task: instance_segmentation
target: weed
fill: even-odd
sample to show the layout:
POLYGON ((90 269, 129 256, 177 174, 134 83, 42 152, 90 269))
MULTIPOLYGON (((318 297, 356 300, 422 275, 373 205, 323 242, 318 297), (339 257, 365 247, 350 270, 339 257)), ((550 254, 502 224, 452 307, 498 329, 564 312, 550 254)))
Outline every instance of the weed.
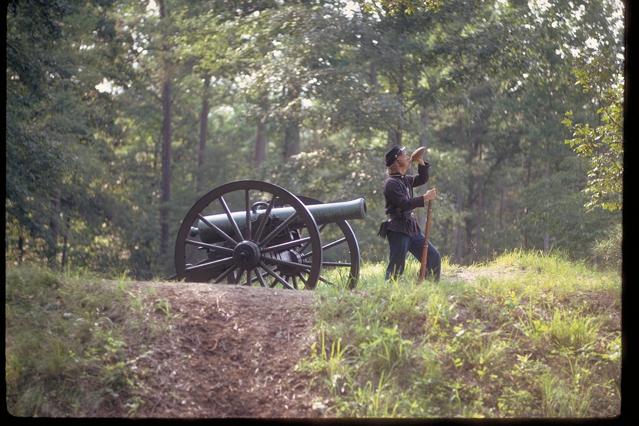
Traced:
POLYGON ((531 415, 528 410, 536 404, 535 398, 528 389, 514 389, 508 385, 499 396, 497 400, 497 408, 501 417, 513 417, 525 415, 531 415))
POLYGON ((589 389, 580 389, 576 383, 569 383, 551 374, 544 374, 539 381, 542 397, 541 406, 543 415, 549 417, 581 417, 587 415, 590 404, 591 395, 589 389))
POLYGON ((611 320, 606 321, 611 300, 619 307, 620 281, 615 271, 596 271, 583 263, 569 261, 560 253, 541 253, 513 251, 483 265, 474 265, 470 268, 483 278, 470 282, 448 279, 446 269, 461 270, 446 258, 441 281, 415 284, 419 263, 408 260, 404 275, 395 281, 383 282, 385 264, 363 264, 357 289, 351 292, 335 288, 318 288, 319 318, 317 340, 314 347, 322 346, 321 356, 316 349, 309 361, 322 366, 314 371, 325 378, 336 412, 342 416, 405 417, 512 417, 617 415, 619 411, 620 331, 611 320), (606 305, 590 301, 605 300, 606 305))
POLYGON ((25 266, 8 270, 6 277, 6 372, 7 408, 14 416, 60 416, 93 415, 103 409, 115 409, 121 401, 133 401, 131 407, 121 407, 122 411, 134 409, 137 377, 126 360, 129 355, 135 355, 135 349, 155 325, 143 319, 143 302, 126 292, 126 283, 122 281, 115 284, 72 270, 61 274, 39 267, 25 266), (137 304, 139 309, 130 308, 129 302, 137 304), (133 342, 126 336, 135 336, 133 342))
POLYGON ((411 359, 412 354, 411 352, 413 341, 402 338, 397 327, 390 328, 385 326, 379 334, 375 335, 371 340, 364 342, 361 346, 361 354, 367 361, 368 366, 374 372, 379 372, 380 376, 384 374, 389 375, 396 368, 400 368, 408 363, 411 359))
POLYGON ((599 330, 599 323, 594 318, 581 316, 577 313, 563 310, 555 310, 549 320, 542 318, 536 318, 534 314, 529 310, 527 313, 527 322, 524 327, 527 336, 537 343, 544 341, 550 343, 556 350, 563 350, 582 351, 593 347, 596 341, 599 330))
POLYGON ((157 299, 154 303, 155 310, 160 313, 164 314, 167 318, 171 318, 171 306, 168 300, 164 299, 157 299))

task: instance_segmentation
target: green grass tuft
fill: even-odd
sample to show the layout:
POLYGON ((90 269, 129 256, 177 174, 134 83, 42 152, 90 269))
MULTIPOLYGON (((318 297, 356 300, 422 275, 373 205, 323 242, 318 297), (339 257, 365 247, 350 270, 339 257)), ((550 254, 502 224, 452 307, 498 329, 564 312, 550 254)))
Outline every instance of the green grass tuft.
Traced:
POLYGON ((485 264, 462 268, 445 259, 441 283, 415 283, 419 264, 408 261, 405 274, 396 282, 383 282, 385 264, 363 264, 359 286, 353 291, 325 286, 316 289, 319 318, 317 328, 323 351, 315 350, 300 366, 312 369, 332 397, 328 415, 355 417, 550 417, 616 416, 620 408, 620 276, 616 270, 596 270, 583 263, 570 261, 559 253, 541 253, 513 251, 485 264), (477 279, 466 281, 446 272, 464 270, 477 279))
POLYGON ((128 292, 126 282, 108 283, 93 276, 76 273, 58 274, 37 266, 24 266, 8 270, 6 276, 6 398, 8 411, 17 417, 95 415, 116 406, 140 406, 135 391, 137 379, 136 373, 128 363, 144 339, 137 337, 161 332, 162 323, 145 321, 142 301, 128 292))

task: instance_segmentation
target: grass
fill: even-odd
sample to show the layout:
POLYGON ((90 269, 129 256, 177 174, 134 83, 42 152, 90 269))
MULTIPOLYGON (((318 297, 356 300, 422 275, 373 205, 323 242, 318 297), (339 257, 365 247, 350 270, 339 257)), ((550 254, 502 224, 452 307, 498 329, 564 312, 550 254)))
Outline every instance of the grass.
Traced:
MULTIPOLYGON (((331 396, 326 415, 354 417, 607 417, 620 414, 620 356, 621 352, 620 303, 621 288, 619 272, 595 270, 556 254, 511 252, 485 264, 462 269, 477 276, 474 281, 464 281, 446 273, 461 268, 444 259, 442 281, 415 284, 419 264, 409 260, 405 274, 398 282, 383 282, 385 264, 363 264, 359 284, 354 291, 326 286, 316 288, 318 320, 309 357, 300 362, 299 368, 312 372, 331 396)), ((36 267, 9 268, 6 275, 6 400, 8 411, 17 417, 99 416, 125 407, 132 416, 144 403, 141 374, 147 374, 135 363, 153 351, 152 340, 163 333, 176 315, 169 302, 152 293, 138 297, 125 279, 108 283, 87 273, 58 274, 36 267)))
POLYGON ((150 349, 144 345, 150 336, 158 336, 165 327, 161 315, 154 315, 158 310, 166 315, 168 308, 165 302, 158 301, 155 307, 129 292, 129 283, 120 279, 115 286, 87 273, 59 274, 34 266, 25 266, 8 270, 6 274, 6 400, 8 412, 17 417, 47 417, 96 415, 109 412, 114 407, 126 407, 132 415, 142 402, 136 389, 139 385, 135 362, 137 356, 150 349))
POLYGON ((351 291, 325 286, 317 288, 318 320, 316 327, 317 340, 309 356, 298 367, 313 372, 331 395, 327 416, 369 417, 611 417, 620 413, 620 305, 621 285, 619 272, 595 270, 582 263, 569 261, 560 254, 545 254, 516 251, 500 256, 495 261, 465 269, 477 273, 477 280, 465 281, 446 275, 446 270, 460 269, 445 259, 441 283, 428 281, 420 285, 413 282, 418 273, 418 263, 409 260, 405 274, 398 282, 384 283, 384 264, 368 264, 363 266, 357 289, 351 291))

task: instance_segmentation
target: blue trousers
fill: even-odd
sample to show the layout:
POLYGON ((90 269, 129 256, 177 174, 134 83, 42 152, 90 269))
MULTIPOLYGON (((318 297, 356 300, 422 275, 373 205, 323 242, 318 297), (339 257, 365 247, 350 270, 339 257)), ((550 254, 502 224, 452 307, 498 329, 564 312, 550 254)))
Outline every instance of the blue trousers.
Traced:
MULTIPOLYGON (((404 271, 406 256, 409 251, 420 261, 425 237, 421 233, 412 237, 401 232, 388 231, 389 251, 389 263, 386 272, 385 280, 389 280, 390 278, 397 279, 404 271)), ((429 241, 428 246, 428 251, 426 275, 427 277, 431 275, 434 277, 435 281, 439 281, 441 270, 441 256, 437 249, 429 241)))

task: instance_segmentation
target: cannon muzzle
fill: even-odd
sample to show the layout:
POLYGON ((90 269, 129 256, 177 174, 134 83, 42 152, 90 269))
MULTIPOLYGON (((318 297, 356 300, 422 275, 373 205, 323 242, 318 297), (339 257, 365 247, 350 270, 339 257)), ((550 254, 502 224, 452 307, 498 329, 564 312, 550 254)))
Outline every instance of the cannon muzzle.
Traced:
MULTIPOLYGON (((318 226, 343 220, 356 219, 363 219, 366 215, 366 205, 364 197, 352 200, 341 202, 306 205, 318 226)), ((222 240, 222 236, 204 221, 199 220, 196 228, 191 228, 191 235, 198 233, 203 242, 211 243, 222 240)), ((203 217, 208 222, 214 225, 229 235, 234 235, 233 226, 230 222, 226 214, 218 214, 203 217)), ((281 222, 297 212, 293 207, 282 207, 280 208, 273 208, 270 213, 271 220, 276 219, 281 222)), ((246 212, 232 212, 231 216, 243 233, 246 228, 246 212)), ((250 212, 250 219, 251 223, 257 221, 262 215, 266 213, 266 209, 258 209, 250 212)), ((294 228, 297 225, 302 225, 301 220, 293 220, 290 226, 294 228)))

